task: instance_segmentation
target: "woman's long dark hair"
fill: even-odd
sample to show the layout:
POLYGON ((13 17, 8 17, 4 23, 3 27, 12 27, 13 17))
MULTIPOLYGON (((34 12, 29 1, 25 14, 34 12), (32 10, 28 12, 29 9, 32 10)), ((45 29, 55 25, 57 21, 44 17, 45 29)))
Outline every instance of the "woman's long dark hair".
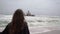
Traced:
POLYGON ((24 14, 22 10, 21 9, 17 9, 14 14, 11 22, 11 28, 9 30, 9 34, 15 34, 19 32, 23 29, 24 25, 24 14))

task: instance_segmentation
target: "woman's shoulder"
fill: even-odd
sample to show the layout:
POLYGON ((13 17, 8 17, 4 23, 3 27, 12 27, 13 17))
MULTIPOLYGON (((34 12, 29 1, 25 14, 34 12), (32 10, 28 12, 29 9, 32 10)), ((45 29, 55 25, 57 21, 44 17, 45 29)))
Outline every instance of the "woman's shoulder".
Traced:
POLYGON ((9 29, 11 25, 11 23, 8 23, 8 25, 6 25, 5 29, 9 29))
POLYGON ((10 25, 12 23, 9 23, 2 32, 2 34, 8 34, 8 29, 9 31, 10 25))

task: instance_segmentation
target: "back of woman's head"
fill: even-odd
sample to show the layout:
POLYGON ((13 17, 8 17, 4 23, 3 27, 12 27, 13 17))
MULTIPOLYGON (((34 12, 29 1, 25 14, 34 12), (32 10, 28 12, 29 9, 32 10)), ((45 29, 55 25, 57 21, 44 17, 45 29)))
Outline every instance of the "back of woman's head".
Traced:
POLYGON ((25 21, 24 20, 24 14, 22 10, 21 9, 17 9, 14 14, 13 17, 12 21, 15 22, 25 21))

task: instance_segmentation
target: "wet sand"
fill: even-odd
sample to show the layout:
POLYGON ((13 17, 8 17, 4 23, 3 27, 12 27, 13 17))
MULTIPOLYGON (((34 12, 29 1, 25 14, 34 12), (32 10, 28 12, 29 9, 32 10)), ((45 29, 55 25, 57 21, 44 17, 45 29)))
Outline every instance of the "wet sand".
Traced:
POLYGON ((33 34, 60 34, 60 27, 30 27, 32 28, 28 28, 30 29, 30 33, 33 34))
MULTIPOLYGON (((40 33, 43 34, 60 34, 60 30, 52 30, 54 31, 44 32, 46 33, 40 33)), ((40 34, 39 32, 38 34, 40 34)))

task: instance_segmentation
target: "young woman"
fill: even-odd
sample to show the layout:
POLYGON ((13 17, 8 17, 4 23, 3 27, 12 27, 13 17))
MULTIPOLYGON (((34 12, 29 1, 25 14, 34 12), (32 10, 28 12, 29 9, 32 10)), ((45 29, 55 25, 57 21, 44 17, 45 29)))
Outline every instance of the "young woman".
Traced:
POLYGON ((3 31, 2 34, 30 34, 29 31, 28 26, 24 18, 24 14, 22 10, 21 9, 17 9, 14 14, 12 19, 11 23, 9 23, 3 31))

